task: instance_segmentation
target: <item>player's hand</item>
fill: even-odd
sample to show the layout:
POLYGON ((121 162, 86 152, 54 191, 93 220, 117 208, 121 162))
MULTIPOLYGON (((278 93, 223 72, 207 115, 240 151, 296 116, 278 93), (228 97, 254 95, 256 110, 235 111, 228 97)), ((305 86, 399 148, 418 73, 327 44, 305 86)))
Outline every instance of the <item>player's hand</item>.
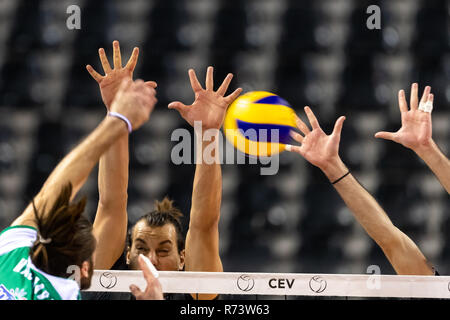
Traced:
POLYGON ((233 76, 230 72, 216 92, 214 91, 213 72, 213 67, 209 66, 207 70, 206 81, 206 89, 204 89, 199 82, 193 69, 188 70, 191 86, 195 94, 195 102, 191 105, 186 105, 178 101, 172 102, 168 105, 169 109, 176 109, 187 122, 192 126, 194 126, 194 121, 201 121, 203 129, 220 129, 223 123, 226 111, 229 105, 238 97, 242 90, 243 89, 239 88, 229 95, 224 97, 233 76))
POLYGON ((419 106, 418 95, 418 84, 414 83, 411 88, 410 107, 408 111, 408 105, 405 96, 404 90, 400 90, 398 96, 402 127, 396 132, 386 132, 382 131, 375 134, 375 137, 394 141, 401 144, 406 147, 418 152, 421 148, 425 148, 431 145, 432 141, 432 129, 431 112, 426 112, 420 109, 420 105, 428 102, 432 104, 433 100, 433 94, 430 93, 431 88, 428 86, 425 87, 419 106))
MULTIPOLYGON (((121 55, 119 41, 113 41, 113 53, 114 69, 112 69, 105 54, 105 50, 102 48, 98 49, 100 59, 105 75, 103 76, 96 72, 90 64, 85 67, 90 74, 97 82, 100 88, 102 99, 108 111, 109 111, 114 98, 118 91, 122 81, 127 79, 132 80, 133 72, 137 63, 139 53, 139 49, 135 47, 130 58, 125 67, 122 67, 121 55)), ((145 83, 151 88, 155 89, 157 85, 155 81, 149 81, 145 83)))
POLYGON ((139 254, 138 261, 139 265, 142 271, 145 279, 147 283, 147 287, 143 293, 136 285, 130 285, 130 290, 137 300, 164 300, 162 289, 161 285, 159 281, 152 272, 148 263, 152 263, 145 257, 139 254), (147 259, 147 262, 144 260, 147 259))
POLYGON ((318 167, 328 175, 331 179, 335 175, 339 176, 339 172, 329 172, 332 170, 336 170, 340 169, 337 164, 341 163, 341 160, 339 156, 339 146, 343 124, 345 117, 343 116, 339 117, 336 122, 333 131, 331 135, 327 135, 321 128, 316 117, 310 108, 306 106, 304 109, 310 123, 312 130, 298 117, 296 123, 298 128, 302 134, 300 134, 294 131, 291 131, 291 137, 302 145, 300 146, 296 146, 286 145, 286 150, 298 153, 304 157, 310 163, 318 167))
POLYGON ((119 113, 126 117, 130 121, 133 131, 137 129, 149 120, 151 112, 152 112, 157 101, 156 96, 155 98, 156 93, 155 89, 151 88, 141 80, 133 81, 129 79, 125 79, 121 84, 111 106, 110 111, 119 113))

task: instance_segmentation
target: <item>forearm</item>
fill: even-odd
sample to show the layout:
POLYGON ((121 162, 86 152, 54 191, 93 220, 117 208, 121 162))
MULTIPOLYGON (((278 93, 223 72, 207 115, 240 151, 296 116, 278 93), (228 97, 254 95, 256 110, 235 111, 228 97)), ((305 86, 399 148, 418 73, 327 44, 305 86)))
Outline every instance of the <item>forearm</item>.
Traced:
POLYGON ((116 208, 122 210, 126 210, 127 200, 128 176, 129 166, 129 147, 128 136, 127 135, 120 137, 100 158, 98 179, 99 199, 99 206, 106 208, 116 208))
POLYGON ((191 213, 190 220, 190 227, 208 228, 217 224, 219 220, 222 192, 222 177, 221 166, 219 160, 219 139, 218 134, 211 137, 211 141, 203 141, 202 137, 196 134, 197 143, 196 158, 196 167, 193 188, 191 213))
POLYGON ((448 158, 443 154, 437 145, 433 140, 430 145, 421 147, 414 150, 417 155, 423 160, 436 176, 442 185, 449 194, 450 192, 450 162, 448 158))
POLYGON ((128 164, 129 160, 128 151, 128 136, 123 136, 108 149, 100 159, 98 180, 99 196, 99 202, 93 226, 94 234, 97 240, 97 245, 95 253, 95 269, 110 269, 123 252, 126 237, 128 216, 127 218, 127 197, 128 175, 128 164))
MULTIPOLYGON (((377 202, 363 186, 354 178, 351 173, 344 178, 333 185, 356 219, 374 241, 383 246, 391 242, 392 238, 397 230, 385 212, 377 202)), ((335 181, 344 175, 348 170, 344 163, 339 159, 328 166, 324 172, 330 181, 335 181)))
POLYGON ((118 139, 122 136, 127 135, 126 127, 121 120, 110 117, 103 120, 96 129, 63 159, 54 170, 44 184, 37 197, 46 201, 51 201, 54 195, 58 194, 62 186, 70 182, 73 187, 72 196, 73 198, 86 180, 93 168, 97 163, 101 155, 118 139))

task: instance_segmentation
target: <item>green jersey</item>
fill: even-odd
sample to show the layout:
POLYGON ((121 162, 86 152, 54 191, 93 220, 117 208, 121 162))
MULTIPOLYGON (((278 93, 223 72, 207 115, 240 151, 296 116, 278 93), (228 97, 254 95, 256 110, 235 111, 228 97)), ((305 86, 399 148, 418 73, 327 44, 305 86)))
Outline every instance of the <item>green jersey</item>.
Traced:
POLYGON ((37 229, 27 226, 15 226, 4 229, 0 234, 0 300, 80 300, 80 291, 78 283, 73 280, 54 276, 46 273, 37 268, 32 262, 29 253, 31 248, 37 237, 37 229))

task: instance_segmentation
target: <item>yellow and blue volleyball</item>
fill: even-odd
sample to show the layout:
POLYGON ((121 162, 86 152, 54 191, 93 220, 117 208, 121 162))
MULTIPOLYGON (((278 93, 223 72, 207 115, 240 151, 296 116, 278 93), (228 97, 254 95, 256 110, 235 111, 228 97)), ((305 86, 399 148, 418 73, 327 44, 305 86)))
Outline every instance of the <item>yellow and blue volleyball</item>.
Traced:
POLYGON ((295 113, 288 102, 277 95, 269 92, 261 91, 253 91, 245 94, 237 98, 229 107, 226 114, 223 127, 226 138, 234 147, 248 155, 253 156, 270 156, 284 151, 285 145, 289 143, 290 139, 289 131, 296 127, 295 122, 295 113))

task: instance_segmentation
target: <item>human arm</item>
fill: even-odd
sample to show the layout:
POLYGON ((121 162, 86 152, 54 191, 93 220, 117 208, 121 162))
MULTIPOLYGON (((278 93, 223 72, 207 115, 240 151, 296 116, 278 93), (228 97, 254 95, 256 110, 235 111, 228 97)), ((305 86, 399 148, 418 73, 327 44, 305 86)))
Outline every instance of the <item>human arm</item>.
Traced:
MULTIPOLYGON (((229 105, 241 92, 240 88, 229 95, 224 97, 233 75, 229 73, 218 90, 214 92, 213 77, 213 67, 208 67, 206 81, 206 89, 202 88, 193 69, 189 70, 189 75, 192 88, 195 94, 195 102, 188 107, 180 102, 173 102, 169 104, 169 108, 177 110, 186 121, 194 127, 197 144, 196 153, 196 167, 193 186, 192 201, 189 229, 186 237, 185 260, 185 271, 199 271, 222 272, 223 268, 219 253, 219 234, 218 230, 222 192, 222 176, 219 158, 219 130, 222 126, 226 111, 229 105)), ((211 299, 217 295, 200 295, 199 299, 211 299)))
MULTIPOLYGON (((125 135, 117 140, 100 158, 98 178, 99 201, 93 225, 93 231, 97 241, 94 263, 96 269, 110 269, 123 252, 127 230, 127 198, 129 155, 129 137, 125 135)), ((99 56, 105 75, 98 74, 90 65, 86 67, 89 73, 98 83, 102 98, 108 112, 119 87, 121 82, 125 79, 132 80, 133 73, 138 59, 139 49, 135 47, 129 60, 125 67, 122 67, 120 45, 118 41, 113 41, 113 68, 111 68, 103 48, 99 48, 99 56)), ((145 84, 154 89, 157 85, 152 80, 145 84)))
MULTIPOLYGON (((118 139, 123 136, 128 134, 127 127, 122 120, 112 117, 106 117, 94 131, 90 134, 61 161, 52 172, 34 199, 37 210, 42 209, 45 204, 52 204, 63 187, 69 183, 72 183, 72 191, 71 200, 75 196, 86 180, 91 171, 98 161, 101 155, 118 139)), ((126 116, 132 125, 133 129, 137 129, 148 120, 151 111, 155 102, 154 94, 141 80, 134 83, 127 81, 123 82, 120 90, 110 110, 126 116)), ((30 204, 21 215, 14 221, 12 225, 27 225, 36 227, 36 223, 32 205, 30 204)))
POLYGON ((400 90, 398 96, 402 127, 396 132, 386 132, 382 131, 375 134, 375 137, 390 140, 398 143, 414 151, 427 165, 432 171, 438 179, 447 192, 450 193, 450 160, 444 155, 435 142, 432 137, 432 123, 431 110, 427 111, 426 108, 422 108, 421 105, 428 103, 432 105, 434 96, 430 92, 431 89, 428 85, 425 89, 419 105, 418 98, 418 84, 414 83, 411 88, 410 109, 408 109, 408 105, 405 96, 404 90, 400 90))
MULTIPOLYGON (((349 174, 333 185, 356 219, 369 235, 381 248, 397 273, 405 275, 432 275, 433 271, 423 254, 413 241, 393 224, 383 209, 364 187, 350 174, 349 174)), ((298 153, 311 163, 321 169, 330 181, 335 182, 349 171, 339 156, 339 146, 342 128, 345 117, 337 118, 332 135, 326 135, 320 127, 318 121, 309 107, 305 107, 305 111, 311 124, 312 130, 300 119, 296 119, 298 128, 304 135, 292 131, 292 137, 302 146, 287 146, 286 150, 298 153)))

